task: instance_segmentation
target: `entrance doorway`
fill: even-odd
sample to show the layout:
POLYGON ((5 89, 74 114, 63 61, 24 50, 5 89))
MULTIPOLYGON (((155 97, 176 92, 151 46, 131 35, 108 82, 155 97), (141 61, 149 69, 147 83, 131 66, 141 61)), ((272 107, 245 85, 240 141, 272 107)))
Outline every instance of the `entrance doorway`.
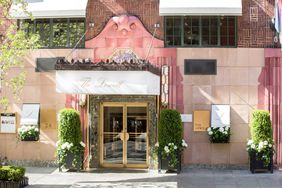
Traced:
POLYGON ((110 102, 106 103, 101 103, 101 120, 100 141, 101 145, 100 147, 101 151, 100 162, 101 166, 106 167, 123 167, 144 168, 148 168, 148 114, 147 103, 119 103, 110 102))

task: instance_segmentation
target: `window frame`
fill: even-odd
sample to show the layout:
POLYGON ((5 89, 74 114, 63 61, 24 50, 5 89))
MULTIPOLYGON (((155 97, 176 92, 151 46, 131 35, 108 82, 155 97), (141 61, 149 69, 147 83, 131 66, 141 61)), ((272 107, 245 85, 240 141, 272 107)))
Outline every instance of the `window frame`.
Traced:
MULTIPOLYGON (((235 16, 165 16, 163 20, 164 26, 164 46, 167 48, 175 48, 179 47, 188 48, 215 48, 213 47, 220 48, 237 48, 238 43, 237 42, 237 34, 238 36, 237 27, 237 17, 235 16), (184 44, 184 18, 186 17, 199 17, 199 45, 194 45, 184 44), (202 17, 209 17, 209 19, 212 17, 217 17, 217 45, 204 45, 202 44, 203 40, 202 29, 203 29, 202 22, 202 17), (172 17, 175 19, 175 17, 176 17, 180 18, 181 22, 181 27, 180 25, 181 31, 181 44, 179 45, 170 45, 166 43, 167 39, 167 18, 169 18, 172 17), (220 23, 220 19, 221 17, 230 18, 228 17, 233 17, 234 19, 234 33, 235 31, 234 40, 234 45, 221 45, 221 38, 220 23)), ((229 18, 227 21, 228 27, 229 29, 229 18)), ((228 44, 229 42, 229 30, 228 32, 228 44)), ((209 36, 210 38, 210 34, 209 32, 209 36)))

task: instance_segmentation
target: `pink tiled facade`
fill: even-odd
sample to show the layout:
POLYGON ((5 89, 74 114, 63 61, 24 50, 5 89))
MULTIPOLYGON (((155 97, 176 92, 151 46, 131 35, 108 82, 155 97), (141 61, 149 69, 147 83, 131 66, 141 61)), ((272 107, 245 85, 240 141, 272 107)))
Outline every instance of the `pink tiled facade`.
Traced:
MULTIPOLYGON (((231 139, 229 144, 210 144, 207 132, 193 132, 193 123, 184 123, 184 137, 189 146, 184 152, 183 159, 183 165, 197 164, 220 165, 248 165, 248 156, 245 148, 249 133, 250 114, 255 108, 268 109, 270 105, 265 96, 265 52, 265 47, 278 47, 278 44, 273 42, 274 31, 270 29, 269 24, 273 16, 274 0, 242 0, 243 8, 243 15, 237 18, 237 39, 238 47, 234 48, 164 48, 164 18, 160 16, 158 11, 159 1, 155 0, 134 1, 120 0, 89 0, 87 8, 86 21, 86 28, 91 21, 95 23, 94 29, 90 29, 86 36, 86 49, 77 50, 73 53, 72 58, 90 58, 95 62, 108 59, 116 50, 130 48, 141 59, 147 58, 156 66, 167 64, 171 67, 170 78, 170 95, 169 106, 176 109, 183 114, 193 114, 193 110, 211 110, 211 104, 226 104, 231 106, 231 139), (217 75, 184 75, 184 59, 217 59, 217 75), (161 27, 156 30, 156 35, 153 37, 155 23, 159 23, 161 27), (150 44, 152 40, 152 48, 148 51, 150 44)), ((76 100, 75 96, 59 94, 55 90, 55 73, 35 73, 35 58, 40 57, 50 57, 65 56, 70 53, 70 49, 39 49, 24 58, 27 75, 27 79, 20 101, 12 101, 9 111, 17 113, 17 119, 20 119, 22 103, 41 103, 41 116, 40 120, 42 128, 40 142, 34 143, 26 143, 16 142, 16 134, 0 134, 0 145, 0 154, 11 160, 44 160, 51 161, 55 160, 55 144, 57 140, 57 124, 56 115, 58 110, 66 106, 74 106, 70 103, 76 100)), ((278 57, 282 51, 269 49, 267 53, 269 57, 278 57)), ((277 161, 281 162, 281 150, 277 161)), ((1 94, 8 95, 4 88, 1 94)), ((18 71, 16 67, 11 73, 15 73, 18 71)), ((275 110, 277 118, 279 113, 275 110)))

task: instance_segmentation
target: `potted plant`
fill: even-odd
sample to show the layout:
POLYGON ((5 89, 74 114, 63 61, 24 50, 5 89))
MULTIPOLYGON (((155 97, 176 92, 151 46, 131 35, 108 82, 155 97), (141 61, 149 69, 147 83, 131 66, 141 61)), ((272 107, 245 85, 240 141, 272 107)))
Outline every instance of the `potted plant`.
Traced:
POLYGON ((223 127, 209 127, 207 130, 210 142, 213 143, 229 143, 231 133, 230 135, 230 126, 225 126, 223 127))
POLYGON ((82 141, 82 135, 80 125, 80 119, 79 112, 73 109, 64 109, 59 112, 59 126, 58 131, 59 133, 57 145, 57 153, 60 170, 62 166, 63 167, 73 170, 79 170, 82 168, 84 149, 85 145, 82 141))
POLYGON ((177 173, 180 173, 181 169, 181 153, 187 146, 186 142, 182 139, 183 130, 182 125, 180 113, 175 110, 171 109, 166 109, 161 111, 160 115, 160 119, 158 129, 158 143, 155 145, 157 149, 159 158, 159 169, 165 169, 169 171, 177 171, 177 173))
POLYGON ((250 164, 250 169, 252 173, 253 173, 258 170, 262 170, 269 171, 273 174, 273 154, 274 152, 273 147, 274 143, 273 141, 272 126, 270 118, 270 113, 267 111, 261 110, 257 110, 252 113, 251 130, 251 139, 248 141, 247 146, 247 150, 249 154, 250 164))
POLYGON ((39 139, 39 130, 36 126, 32 125, 23 125, 22 127, 18 129, 18 136, 21 141, 38 141, 39 139))
POLYGON ((28 185, 28 178, 23 176, 26 174, 25 173, 25 169, 21 167, 9 166, 0 166, 0 187, 6 188, 22 188, 28 185))

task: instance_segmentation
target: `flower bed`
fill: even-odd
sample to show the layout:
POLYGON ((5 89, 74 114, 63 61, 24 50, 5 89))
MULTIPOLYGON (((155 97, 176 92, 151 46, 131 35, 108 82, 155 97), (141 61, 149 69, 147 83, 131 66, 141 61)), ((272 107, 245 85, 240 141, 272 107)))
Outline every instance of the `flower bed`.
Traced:
POLYGON ((230 137, 230 127, 228 126, 224 126, 226 127, 211 127, 207 129, 208 135, 209 135, 209 139, 211 143, 229 143, 230 137))
POLYGON ((23 125, 22 127, 18 129, 18 136, 21 141, 38 141, 39 139, 39 130, 36 126, 32 125, 28 126, 27 125, 23 125))

